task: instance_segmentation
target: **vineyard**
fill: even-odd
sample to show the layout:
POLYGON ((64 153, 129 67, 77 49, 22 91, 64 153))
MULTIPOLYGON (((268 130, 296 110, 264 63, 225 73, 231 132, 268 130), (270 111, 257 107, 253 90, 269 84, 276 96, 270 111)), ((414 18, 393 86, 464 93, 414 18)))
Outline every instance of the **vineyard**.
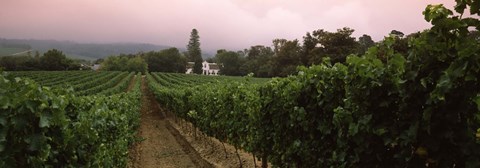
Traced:
POLYGON ((94 167, 125 166, 127 162, 128 148, 135 138, 135 131, 139 124, 140 90, 140 74, 120 72, 99 72, 73 71, 71 72, 22 72, 2 73, 0 81, 1 88, 0 139, 0 167, 43 167, 47 166, 74 167, 94 167))
MULTIPOLYGON (((79 167, 83 166, 92 167, 125 167, 128 161, 129 149, 140 137, 135 137, 140 123, 141 89, 142 74, 112 71, 18 71, 16 72, 2 72, 1 97, 2 111, 0 115, 1 132, 0 137, 0 167, 20 167, 67 166, 79 167)), ((206 85, 221 82, 228 82, 243 81, 243 78, 235 77, 206 77, 167 73, 149 73, 146 78, 152 85, 154 80, 159 87, 173 89, 198 85, 206 85)), ((258 83, 264 83, 269 79, 254 79, 258 83)))
MULTIPOLYGON (((479 118, 480 101, 477 64, 473 64, 472 69, 465 69, 465 76, 455 80, 467 80, 462 82, 451 81, 448 90, 437 90, 445 86, 430 78, 443 79, 452 65, 445 65, 446 69, 438 72, 422 71, 421 67, 415 67, 399 54, 393 54, 385 61, 375 57, 380 47, 374 47, 363 57, 349 56, 346 64, 324 64, 307 68, 300 68, 298 75, 283 78, 267 79, 247 77, 230 77, 222 76, 210 77, 170 73, 149 73, 145 75, 146 82, 158 101, 177 117, 187 121, 207 135, 249 152, 262 160, 266 166, 269 161, 273 166, 286 167, 320 167, 327 164, 336 167, 360 167, 397 165, 404 167, 429 164, 444 165, 479 166, 479 118), (422 76, 414 77, 407 75, 413 71, 422 76)), ((0 143, 1 165, 17 167, 39 167, 47 165, 110 167, 115 166, 126 167, 129 147, 134 142, 139 120, 141 74, 122 72, 65 71, 61 72, 26 72, 3 72, 1 82, 2 103, 0 143)))
MULTIPOLYGON (((419 67, 397 54, 391 54, 386 62, 376 57, 380 48, 372 48, 365 57, 349 56, 346 64, 324 64, 307 68, 301 68, 298 75, 261 82, 248 78, 236 81, 215 81, 179 78, 157 73, 146 74, 150 86, 161 104, 174 112, 176 116, 188 121, 208 135, 247 151, 277 167, 321 167, 328 165, 335 167, 403 167, 422 167, 426 166, 441 167, 480 167, 480 84, 477 80, 480 75, 479 66, 480 59, 476 53, 469 58, 476 61, 462 63, 460 76, 452 77, 450 72, 461 59, 451 57, 453 63, 438 67, 438 71, 428 71, 429 67, 419 67)), ((386 48, 388 53, 394 50, 386 48)))
MULTIPOLYGON (((190 122, 204 133, 249 152, 262 160, 265 166, 267 161, 276 167, 480 167, 480 44, 478 39, 468 36, 468 29, 473 27, 480 31, 479 19, 450 16, 454 13, 440 5, 429 5, 424 12, 425 19, 433 24, 432 28, 408 42, 411 47, 407 56, 397 52, 393 47, 396 41, 395 37, 386 37, 383 42, 374 47, 369 48, 364 56, 351 55, 346 58, 346 62, 333 64, 325 57, 323 64, 298 68, 298 74, 284 78, 276 78, 267 82, 259 82, 249 78, 238 81, 197 82, 194 86, 188 80, 171 78, 161 74, 147 74, 149 86, 160 102, 177 116, 190 122)), ((472 14, 480 13, 478 3, 474 4, 468 1, 457 1, 456 12, 463 13, 466 7, 471 5, 472 14)))
MULTIPOLYGON (((0 76, 0 167, 127 167, 130 146, 138 141, 137 132, 143 119, 139 112, 143 108, 160 113, 157 103, 166 110, 168 120, 191 123, 194 135, 213 137, 222 142, 233 145, 236 151, 240 149, 252 154, 255 159, 260 159, 263 167, 348 167, 480 167, 480 41, 468 35, 470 28, 480 29, 479 19, 452 16, 453 12, 440 5, 429 5, 424 12, 425 18, 434 26, 410 40, 407 55, 394 50, 395 37, 387 37, 363 55, 349 55, 344 63, 332 63, 327 56, 321 64, 297 68, 298 73, 284 78, 263 79, 250 77, 208 76, 153 72, 147 74, 110 71, 16 72, 3 72, 0 76), (146 99, 145 94, 154 95, 153 103, 146 99)), ((480 14, 480 4, 476 1, 457 1, 455 11, 463 15, 465 9, 469 9, 474 16, 480 14)), ((151 128, 164 129, 164 121, 160 124, 152 123, 151 128)))

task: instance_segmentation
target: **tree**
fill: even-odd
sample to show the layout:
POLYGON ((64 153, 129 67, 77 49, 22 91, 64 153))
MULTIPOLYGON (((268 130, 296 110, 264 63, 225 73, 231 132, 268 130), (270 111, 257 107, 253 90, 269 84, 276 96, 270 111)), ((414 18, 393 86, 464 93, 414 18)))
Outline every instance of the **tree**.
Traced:
POLYGON ((191 33, 189 42, 187 46, 188 55, 189 57, 189 61, 191 61, 195 62, 193 70, 193 72, 197 74, 201 74, 202 72, 202 64, 203 58, 202 60, 201 53, 200 44, 198 32, 196 29, 193 29, 191 33))
POLYGON ((235 76, 244 75, 241 70, 240 68, 243 64, 243 58, 238 52, 222 50, 218 50, 216 55, 215 56, 215 60, 217 60, 217 64, 221 65, 220 68, 220 73, 226 75, 235 76))
POLYGON ((64 52, 54 49, 47 51, 42 57, 37 51, 33 57, 29 55, 25 56, 10 56, 0 57, 0 66, 4 66, 5 70, 12 71, 25 71, 44 70, 50 71, 73 70, 78 70, 81 68, 80 63, 86 60, 73 60, 66 57, 63 53, 64 52))
POLYGON ((136 57, 128 59, 126 69, 124 70, 131 72, 139 72, 146 73, 148 71, 148 67, 147 64, 144 59, 143 60, 140 56, 136 56, 136 57))
POLYGON ((181 73, 185 72, 185 67, 187 62, 185 57, 181 55, 178 49, 176 48, 170 48, 168 49, 162 50, 158 52, 149 52, 143 55, 148 65, 148 67, 149 71, 154 72, 177 72, 181 73))
POLYGON ((319 64, 322 62, 322 58, 326 56, 330 57, 333 63, 340 62, 344 62, 347 55, 355 53, 357 49, 357 43, 354 37, 351 36, 354 30, 347 27, 341 29, 337 29, 337 32, 332 33, 332 32, 325 31, 322 29, 313 31, 312 36, 316 39, 317 43, 316 47, 310 52, 309 60, 309 64, 319 64))
POLYGON ((209 63, 213 63, 217 62, 215 58, 216 57, 211 57, 209 58, 208 58, 204 61, 207 61, 209 63))
POLYGON ((4 70, 10 71, 14 71, 17 70, 18 63, 17 60, 19 59, 13 56, 2 56, 4 57, 0 57, 0 66, 4 68, 4 70))
POLYGON ((34 58, 38 60, 40 59, 40 55, 39 51, 35 51, 35 55, 34 58))
POLYGON ((40 62, 43 70, 53 71, 66 70, 67 70, 68 66, 68 61, 66 57, 63 53, 64 52, 54 49, 52 49, 44 53, 43 57, 40 58, 40 62))
POLYGON ((106 58, 101 64, 101 68, 102 70, 111 71, 123 71, 136 72, 140 72, 144 73, 147 72, 148 68, 147 64, 144 59, 140 56, 136 55, 121 55, 119 56, 111 56, 106 58))
POLYGON ((289 41, 284 39, 275 39, 274 41, 273 39, 274 51, 274 55, 272 59, 272 65, 270 73, 271 76, 285 76, 293 74, 296 70, 297 66, 301 65, 301 57, 300 59, 301 48, 299 44, 298 40, 289 41))
POLYGON ((403 38, 404 34, 403 32, 396 30, 392 30, 390 33, 390 35, 393 35, 400 38, 403 38))
POLYGON ((370 47, 374 46, 375 42, 372 40, 371 36, 365 34, 360 37, 359 36, 358 45, 359 43, 358 48, 358 53, 356 54, 363 55, 370 47))
POLYGON ((305 64, 305 66, 309 64, 309 57, 311 54, 311 53, 315 48, 318 42, 317 41, 314 37, 313 38, 309 32, 307 32, 306 36, 303 37, 303 41, 301 57, 301 61, 304 66, 305 64))
MULTIPOLYGON (((392 39, 394 43, 390 44, 394 51, 405 56, 407 56, 409 51, 411 48, 409 45, 409 41, 410 41, 421 36, 422 33, 427 33, 425 32, 417 32, 410 34, 406 36, 401 32, 394 30, 391 31, 394 32, 390 34, 392 39)), ((385 53, 381 52, 379 52, 379 58, 383 58, 385 55, 385 53)), ((380 46, 379 50, 384 50, 384 48, 389 48, 386 46, 380 46)), ((385 45, 383 40, 378 44, 385 45)))
POLYGON ((246 53, 245 62, 241 67, 241 71, 247 74, 249 73, 253 73, 257 77, 267 77, 269 76, 269 72, 271 68, 271 60, 274 54, 272 49, 270 47, 266 47, 261 45, 256 45, 258 46, 251 46, 250 49, 246 50, 245 53, 246 53))
POLYGON ((476 30, 472 30, 471 32, 470 30, 468 37, 473 39, 477 41, 478 42, 480 42, 480 31, 476 30))
POLYGON ((105 58, 103 62, 101 64, 101 70, 112 71, 123 71, 126 66, 126 65, 128 61, 126 57, 124 56, 110 56, 106 58, 105 58))

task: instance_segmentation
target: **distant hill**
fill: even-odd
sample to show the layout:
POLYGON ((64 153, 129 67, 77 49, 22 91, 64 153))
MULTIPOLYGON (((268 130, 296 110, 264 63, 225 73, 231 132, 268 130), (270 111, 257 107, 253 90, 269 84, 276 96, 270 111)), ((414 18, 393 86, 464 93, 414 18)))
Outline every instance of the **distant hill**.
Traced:
POLYGON ((13 39, 6 39, 0 38, 0 56, 23 55, 27 55, 29 50, 33 50, 29 53, 33 56, 35 51, 42 53, 54 48, 63 51, 68 57, 76 59, 95 60, 100 58, 104 58, 111 55, 128 54, 134 54, 140 52, 156 51, 168 48, 171 48, 168 46, 158 45, 142 43, 111 43, 105 44, 85 43, 81 43, 69 41, 43 40, 35 40, 13 39))

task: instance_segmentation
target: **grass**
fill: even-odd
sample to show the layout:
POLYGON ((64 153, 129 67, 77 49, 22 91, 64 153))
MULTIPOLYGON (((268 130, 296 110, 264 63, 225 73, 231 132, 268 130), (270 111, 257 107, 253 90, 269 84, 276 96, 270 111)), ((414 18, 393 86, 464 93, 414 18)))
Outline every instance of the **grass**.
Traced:
POLYGON ((76 59, 80 59, 90 61, 94 61, 98 58, 94 58, 80 55, 71 54, 65 53, 65 54, 67 58, 76 59))
MULTIPOLYGON (((11 56, 13 54, 25 51, 27 51, 27 49, 19 48, 13 48, 1 47, 0 45, 0 56, 11 56)), ((20 54, 22 55, 26 55, 26 53, 24 54, 20 54)))
MULTIPOLYGON (((11 56, 16 53, 20 53, 21 52, 26 51, 29 49, 19 48, 11 48, 0 46, 0 56, 11 56)), ((66 57, 73 59, 81 59, 89 61, 94 61, 97 59, 95 58, 79 55, 65 53, 66 57)), ((16 56, 26 56, 28 55, 26 52, 21 54, 15 55, 16 56)), ((35 51, 33 51, 30 53, 32 57, 33 56, 35 55, 35 51)))

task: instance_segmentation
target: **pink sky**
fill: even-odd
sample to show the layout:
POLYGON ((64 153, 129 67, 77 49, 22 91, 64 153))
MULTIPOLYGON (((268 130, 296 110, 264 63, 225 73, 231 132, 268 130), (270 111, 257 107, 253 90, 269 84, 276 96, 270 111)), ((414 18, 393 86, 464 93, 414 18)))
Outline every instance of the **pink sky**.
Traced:
POLYGON ((40 0, 1 0, 0 5, 0 38, 7 38, 71 40, 81 42, 135 42, 159 44, 185 48, 192 28, 198 28, 202 48, 206 50, 214 50, 222 48, 236 50, 259 44, 270 45, 273 38, 297 39, 301 40, 305 33, 320 29, 332 31, 346 26, 355 29, 354 36, 358 37, 364 34, 369 34, 377 41, 394 29, 401 31, 407 34, 431 27, 428 22, 424 21, 422 13, 427 4, 437 4, 441 3, 450 8, 454 6, 454 0, 167 0, 40 0))

